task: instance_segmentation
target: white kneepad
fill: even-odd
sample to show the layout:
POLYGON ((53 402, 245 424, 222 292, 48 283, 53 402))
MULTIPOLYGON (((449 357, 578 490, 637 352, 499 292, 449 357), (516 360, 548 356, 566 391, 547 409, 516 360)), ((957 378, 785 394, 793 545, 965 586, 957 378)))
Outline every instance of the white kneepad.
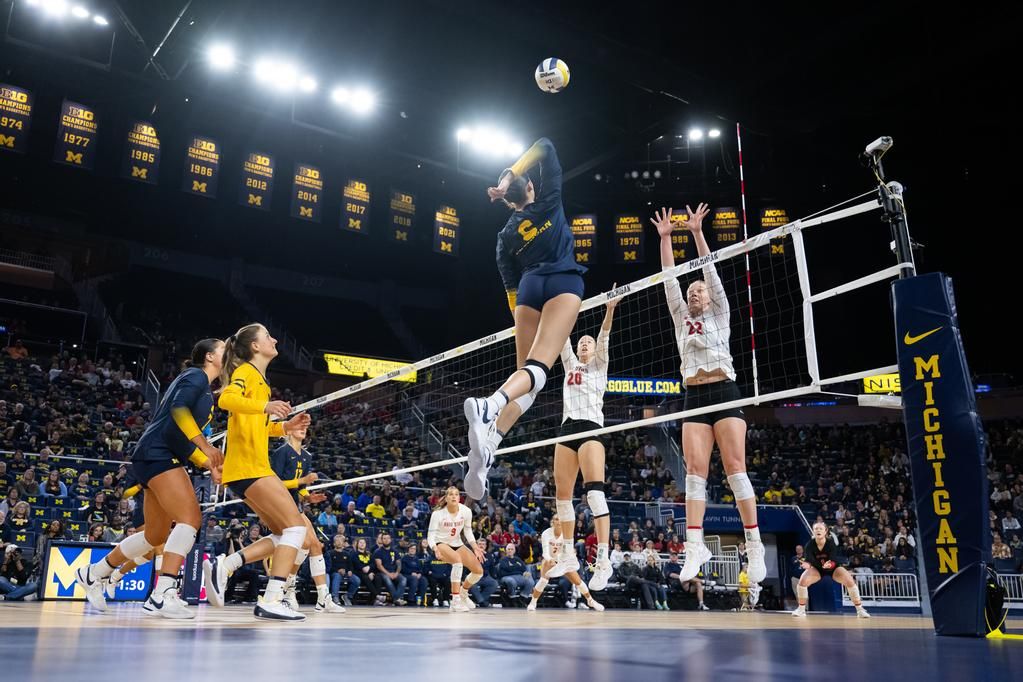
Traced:
POLYGON ((309 559, 310 569, 310 575, 314 577, 326 575, 326 566, 324 558, 321 554, 317 556, 313 556, 309 559))
POLYGON ((143 560, 143 556, 153 549, 153 545, 148 542, 145 537, 144 532, 138 532, 122 540, 119 547, 126 557, 138 564, 143 560))
POLYGON ((450 582, 454 583, 458 582, 459 584, 462 580, 463 568, 463 564, 459 563, 455 563, 451 565, 451 569, 450 582))
POLYGON ((687 475, 685 480, 686 492, 686 496, 687 500, 698 500, 705 501, 706 497, 707 479, 696 475, 687 475))
POLYGON ((185 556, 191 549, 195 541, 197 534, 197 530, 187 524, 177 523, 170 533, 164 547, 164 552, 185 556))
POLYGON ((571 500, 560 500, 556 500, 556 511, 560 522, 572 522, 575 518, 574 507, 571 500))
POLYGON ((745 499, 755 498, 755 492, 752 484, 746 472, 732 474, 727 477, 736 501, 747 500, 745 499))
POLYGON ((588 505, 594 518, 601 518, 609 515, 609 509, 603 487, 603 483, 588 483, 583 487, 587 488, 586 497, 588 505))

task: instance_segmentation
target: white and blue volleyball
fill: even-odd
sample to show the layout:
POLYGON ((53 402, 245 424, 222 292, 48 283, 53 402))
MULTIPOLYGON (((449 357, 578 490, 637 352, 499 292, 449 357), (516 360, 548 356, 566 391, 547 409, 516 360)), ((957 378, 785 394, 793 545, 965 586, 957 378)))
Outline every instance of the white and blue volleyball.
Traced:
POLYGON ((538 87, 545 92, 550 93, 557 93, 563 90, 569 84, 570 74, 569 68, 565 62, 555 57, 551 57, 543 60, 537 68, 535 72, 535 79, 538 87))

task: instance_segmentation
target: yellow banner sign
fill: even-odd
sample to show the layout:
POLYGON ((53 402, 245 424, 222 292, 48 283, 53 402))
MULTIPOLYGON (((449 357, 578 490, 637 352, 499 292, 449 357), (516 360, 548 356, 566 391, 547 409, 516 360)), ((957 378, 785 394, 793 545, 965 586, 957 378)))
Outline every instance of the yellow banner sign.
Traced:
POLYGON ((901 393, 900 375, 896 374, 888 374, 871 376, 863 379, 863 387, 864 393, 871 394, 901 393))
POLYGON ((329 373, 366 379, 372 378, 383 375, 394 375, 396 381, 415 383, 416 379, 416 371, 397 377, 397 371, 409 363, 356 356, 329 353, 325 353, 324 356, 329 373))

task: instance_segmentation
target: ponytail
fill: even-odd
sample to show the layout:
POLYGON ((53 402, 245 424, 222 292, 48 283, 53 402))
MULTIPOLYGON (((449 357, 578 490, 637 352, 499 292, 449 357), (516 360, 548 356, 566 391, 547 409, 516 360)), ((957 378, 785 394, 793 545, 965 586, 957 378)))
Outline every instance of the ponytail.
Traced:
MULTIPOLYGON (((529 178, 525 175, 513 177, 507 189, 503 200, 506 206, 513 210, 518 210, 521 205, 525 203, 527 196, 527 189, 529 178)), ((512 169, 507 169, 500 174, 499 183, 509 174, 513 173, 512 169)))
POLYGON ((200 368, 204 367, 206 360, 206 355, 215 351, 217 344, 222 342, 218 339, 212 338, 207 338, 197 342, 193 348, 191 354, 190 359, 186 361, 186 366, 200 368))
POLYGON ((252 323, 241 328, 225 341, 224 357, 221 375, 221 384, 224 388, 230 383, 232 374, 239 366, 253 357, 252 343, 263 326, 258 323, 252 323))

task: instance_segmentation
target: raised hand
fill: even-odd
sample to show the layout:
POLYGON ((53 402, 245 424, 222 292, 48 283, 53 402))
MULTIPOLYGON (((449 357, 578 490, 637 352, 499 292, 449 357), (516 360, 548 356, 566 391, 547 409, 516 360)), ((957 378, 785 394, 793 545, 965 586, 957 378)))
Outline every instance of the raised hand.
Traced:
POLYGON ((661 238, 669 237, 672 233, 673 227, 671 219, 673 209, 662 207, 659 212, 655 212, 655 217, 650 219, 656 228, 658 233, 661 238))

